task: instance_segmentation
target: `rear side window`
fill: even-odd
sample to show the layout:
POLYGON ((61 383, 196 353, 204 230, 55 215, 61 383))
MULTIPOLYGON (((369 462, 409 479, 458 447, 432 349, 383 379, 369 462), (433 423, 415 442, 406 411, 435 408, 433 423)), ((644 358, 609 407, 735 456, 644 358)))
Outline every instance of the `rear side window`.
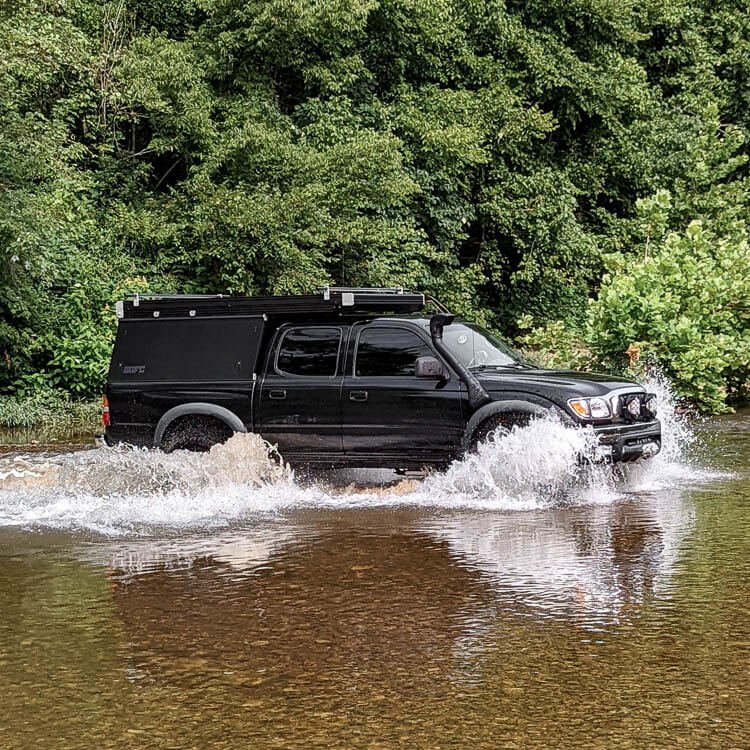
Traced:
POLYGON ((401 328, 366 328, 360 333, 355 360, 355 376, 360 377, 379 376, 404 377, 415 376, 416 359, 423 356, 434 356, 433 350, 415 333, 401 328))
POLYGON ((307 327, 288 330, 281 340, 276 363, 276 368, 280 373, 303 376, 333 377, 336 373, 342 335, 341 329, 332 327, 307 327))

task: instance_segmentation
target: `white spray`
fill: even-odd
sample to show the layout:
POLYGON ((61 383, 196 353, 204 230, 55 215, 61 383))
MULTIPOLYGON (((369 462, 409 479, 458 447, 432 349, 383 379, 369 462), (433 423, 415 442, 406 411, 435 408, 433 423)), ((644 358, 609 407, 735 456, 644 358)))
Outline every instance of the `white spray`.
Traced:
POLYGON ((205 454, 178 451, 172 454, 123 447, 86 451, 58 456, 18 456, 0 459, 0 526, 38 527, 88 530, 112 536, 128 536, 232 526, 258 515, 285 513, 298 508, 400 506, 510 510, 536 509, 562 505, 610 503, 632 492, 653 491, 707 478, 708 473, 688 463, 684 454, 694 437, 675 409, 674 401, 663 379, 656 379, 646 387, 659 395, 664 438, 662 455, 615 471, 610 466, 580 461, 581 456, 594 456, 597 442, 591 430, 572 430, 553 420, 538 420, 487 442, 477 453, 454 463, 446 472, 428 476, 424 482, 404 482, 394 486, 374 487, 315 483, 302 486, 284 464, 269 456, 268 447, 258 436, 240 434, 205 454))

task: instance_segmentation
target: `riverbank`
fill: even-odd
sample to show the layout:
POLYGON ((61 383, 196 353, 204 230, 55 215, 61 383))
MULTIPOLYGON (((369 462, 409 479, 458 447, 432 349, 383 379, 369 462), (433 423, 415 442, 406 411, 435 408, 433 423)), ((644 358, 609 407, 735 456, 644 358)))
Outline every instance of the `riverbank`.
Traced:
POLYGON ((97 400, 75 401, 66 394, 54 391, 45 391, 26 397, 6 396, 0 397, 0 446, 31 446, 63 443, 68 444, 82 444, 92 441, 95 434, 101 431, 101 403, 97 400))

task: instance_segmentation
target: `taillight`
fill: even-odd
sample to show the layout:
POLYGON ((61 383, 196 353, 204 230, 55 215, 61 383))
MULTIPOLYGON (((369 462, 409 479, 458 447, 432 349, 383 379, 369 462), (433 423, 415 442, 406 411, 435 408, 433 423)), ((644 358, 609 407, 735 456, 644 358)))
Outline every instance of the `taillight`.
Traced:
POLYGON ((110 413, 108 399, 105 394, 102 398, 101 418, 103 425, 105 428, 110 426, 110 413))

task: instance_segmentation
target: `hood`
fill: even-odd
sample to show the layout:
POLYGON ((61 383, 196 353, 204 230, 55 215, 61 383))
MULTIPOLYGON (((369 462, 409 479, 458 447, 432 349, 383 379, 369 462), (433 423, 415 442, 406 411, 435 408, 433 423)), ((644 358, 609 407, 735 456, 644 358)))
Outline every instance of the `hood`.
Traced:
POLYGON ((543 397, 553 402, 562 403, 573 397, 590 397, 605 396, 614 390, 625 389, 642 392, 644 388, 639 384, 620 377, 603 374, 559 370, 506 368, 499 370, 485 370, 475 374, 485 388, 491 392, 499 390, 532 393, 543 397))

